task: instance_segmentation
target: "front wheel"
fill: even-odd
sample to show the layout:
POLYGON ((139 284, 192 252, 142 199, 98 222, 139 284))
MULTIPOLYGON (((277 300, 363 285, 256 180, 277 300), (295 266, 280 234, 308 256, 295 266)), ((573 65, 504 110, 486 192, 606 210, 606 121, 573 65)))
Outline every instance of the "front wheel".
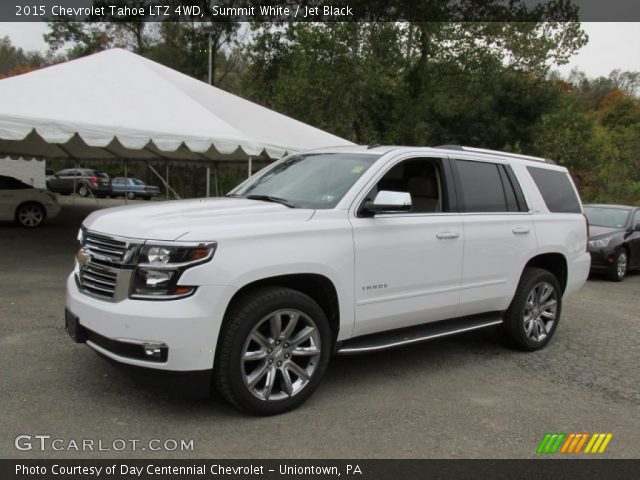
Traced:
POLYGON ((299 291, 280 287, 265 287, 253 291, 238 300, 226 316, 220 336, 214 368, 214 378, 218 391, 237 408, 261 415, 270 415, 282 413, 294 409, 305 401, 317 387, 327 367, 332 347, 332 337, 328 321, 324 312, 314 300, 299 291))
POLYGON ((628 268, 628 255, 627 251, 622 247, 615 255, 613 264, 609 272, 608 276, 610 280, 617 282, 621 282, 626 276, 628 268))
POLYGON ((538 268, 525 268, 512 301, 504 317, 503 330, 510 344, 521 350, 532 351, 543 348, 551 339, 557 327, 561 312, 562 300, 561 290, 555 276, 546 270, 538 268))
POLYGON ((46 215, 44 207, 38 203, 34 202, 31 202, 20 205, 17 210, 15 217, 17 222, 24 227, 29 228, 35 228, 42 224, 46 215))

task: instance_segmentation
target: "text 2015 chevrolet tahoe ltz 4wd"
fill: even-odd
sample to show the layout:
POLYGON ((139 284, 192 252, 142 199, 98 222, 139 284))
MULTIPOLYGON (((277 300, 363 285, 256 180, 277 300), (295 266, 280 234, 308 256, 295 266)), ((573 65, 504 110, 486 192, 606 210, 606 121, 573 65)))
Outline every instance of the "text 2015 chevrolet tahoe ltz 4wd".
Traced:
POLYGON ((241 409, 261 414, 281 413, 302 404, 318 386, 332 355, 367 352, 498 324, 514 347, 530 351, 546 346, 559 324, 563 298, 581 288, 587 277, 591 261, 587 249, 587 227, 578 194, 566 169, 543 159, 463 147, 447 146, 436 148, 389 147, 325 149, 286 157, 251 177, 224 198, 187 200, 108 209, 90 214, 78 235, 80 245, 75 268, 67 280, 66 325, 72 337, 117 363, 146 368, 145 372, 168 371, 179 378, 201 378, 205 388, 213 383, 227 400, 241 409))

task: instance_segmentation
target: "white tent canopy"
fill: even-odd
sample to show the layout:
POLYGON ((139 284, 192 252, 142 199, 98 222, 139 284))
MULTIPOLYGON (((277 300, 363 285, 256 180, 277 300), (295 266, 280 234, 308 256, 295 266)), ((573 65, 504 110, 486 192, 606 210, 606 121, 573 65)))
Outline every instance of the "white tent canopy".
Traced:
POLYGON ((0 81, 0 154, 12 156, 46 157, 50 159, 97 160, 127 159, 132 160, 199 161, 244 160, 249 158, 276 159, 288 153, 329 146, 351 145, 348 141, 263 107, 197 80, 123 49, 113 49, 0 81))

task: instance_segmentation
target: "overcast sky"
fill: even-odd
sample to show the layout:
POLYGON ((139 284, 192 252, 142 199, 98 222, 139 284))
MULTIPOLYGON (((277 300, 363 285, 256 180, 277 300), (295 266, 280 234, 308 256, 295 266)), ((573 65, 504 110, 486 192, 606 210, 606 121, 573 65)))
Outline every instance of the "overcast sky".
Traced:
MULTIPOLYGON (((577 55, 573 57, 569 65, 565 65, 559 69, 564 75, 568 74, 573 67, 577 67, 585 72, 589 76, 605 76, 615 69, 640 71, 640 22, 630 23, 617 22, 613 23, 599 22, 601 23, 583 23, 583 28, 589 36, 589 42, 577 55)), ((8 34, 13 44, 27 50, 46 50, 46 45, 41 35, 47 30, 46 24, 41 22, 27 23, 0 23, 0 38, 8 34)))

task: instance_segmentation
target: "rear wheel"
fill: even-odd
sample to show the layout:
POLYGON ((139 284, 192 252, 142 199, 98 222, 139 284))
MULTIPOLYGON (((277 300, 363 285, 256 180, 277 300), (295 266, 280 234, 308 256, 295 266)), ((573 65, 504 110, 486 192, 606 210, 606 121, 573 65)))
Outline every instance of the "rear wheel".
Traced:
POLYGON ((214 378, 217 388, 226 399, 240 409, 262 415, 278 414, 294 409, 305 401, 317 387, 326 369, 330 356, 332 339, 328 321, 323 311, 315 301, 298 291, 279 287, 266 287, 255 290, 244 296, 230 309, 221 332, 214 370, 214 378))
POLYGON ((136 196, 134 192, 127 192, 126 195, 129 200, 134 200, 136 196))
POLYGON ((82 197, 87 197, 89 194, 89 190, 87 186, 83 184, 78 187, 78 194, 82 197))
POLYGON ((503 330, 510 344, 521 350, 532 351, 543 348, 551 339, 557 327, 561 312, 562 300, 561 289, 555 276, 546 270, 538 268, 525 268, 513 299, 504 317, 503 330))
POLYGON ((609 279, 613 281, 619 282, 623 280, 626 276, 628 270, 629 256, 627 250, 621 247, 615 255, 613 264, 608 274, 609 279))
POLYGON ((46 213, 44 208, 41 204, 34 202, 21 204, 16 211, 16 221, 25 228, 33 228, 39 226, 44 221, 46 213))

